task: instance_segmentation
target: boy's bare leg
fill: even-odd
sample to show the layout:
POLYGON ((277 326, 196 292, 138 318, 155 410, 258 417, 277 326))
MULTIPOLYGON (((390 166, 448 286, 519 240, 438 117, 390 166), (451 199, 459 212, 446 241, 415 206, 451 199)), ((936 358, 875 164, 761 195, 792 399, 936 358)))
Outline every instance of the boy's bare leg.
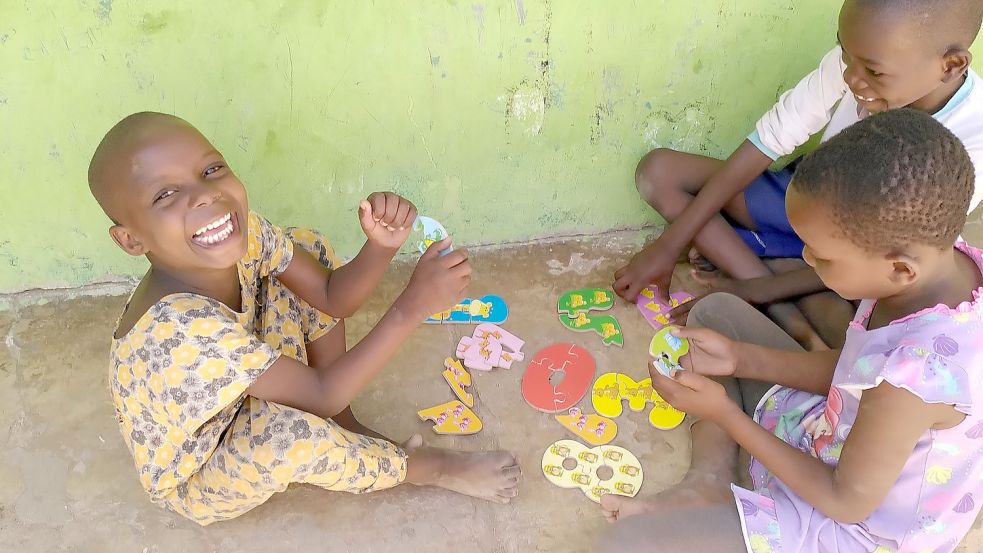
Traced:
MULTIPOLYGON (((682 213, 706 182, 723 164, 721 160, 664 149, 657 149, 644 156, 636 168, 636 185, 642 198, 668 220, 672 221, 682 213)), ((694 238, 694 245, 702 255, 733 278, 742 280, 770 276, 772 271, 751 251, 723 216, 718 214, 714 216, 694 238)), ((808 349, 825 349, 826 345, 796 306, 790 303, 776 303, 767 307, 769 314, 799 342, 808 349)), ((738 224, 750 230, 756 230, 742 194, 738 194, 725 205, 723 211, 738 224)))
MULTIPOLYGON (((601 504, 606 517, 611 521, 646 513, 657 513, 724 504, 733 505, 734 498, 729 486, 737 481, 739 447, 728 434, 710 421, 699 420, 691 426, 692 451, 690 468, 681 482, 654 496, 633 498, 611 495, 602 496, 601 504)), ((795 350, 803 349, 795 341, 756 309, 734 296, 726 294, 713 294, 699 301, 690 313, 690 325, 710 328, 732 339, 778 349, 795 350)), ((766 383, 725 378, 719 380, 726 387, 729 396, 749 411, 753 411, 758 401, 771 386, 766 383)))
MULTIPOLYGON (((330 366, 342 355, 347 351, 347 347, 344 320, 340 320, 327 334, 306 345, 309 366, 320 371, 330 370, 330 366)), ((397 443, 392 440, 361 424, 355 417, 349 405, 341 412, 332 418, 340 427, 355 433, 397 443)))

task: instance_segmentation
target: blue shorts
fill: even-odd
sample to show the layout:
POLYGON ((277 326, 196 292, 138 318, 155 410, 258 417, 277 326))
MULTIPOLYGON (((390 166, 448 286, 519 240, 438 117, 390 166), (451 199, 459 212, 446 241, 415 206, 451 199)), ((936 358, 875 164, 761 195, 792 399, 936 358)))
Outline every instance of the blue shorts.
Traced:
POLYGON ((780 171, 766 171, 756 178, 744 192, 744 197, 749 213, 757 231, 752 231, 734 224, 734 229, 753 252, 760 257, 780 258, 801 258, 804 245, 790 225, 785 207, 785 195, 798 161, 794 161, 780 171))

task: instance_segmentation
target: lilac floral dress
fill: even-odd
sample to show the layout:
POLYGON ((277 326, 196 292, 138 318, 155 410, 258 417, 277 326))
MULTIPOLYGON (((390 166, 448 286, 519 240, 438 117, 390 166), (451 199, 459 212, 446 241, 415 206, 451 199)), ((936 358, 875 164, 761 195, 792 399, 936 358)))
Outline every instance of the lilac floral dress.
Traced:
MULTIPOLYGON (((872 331, 865 328, 875 303, 866 299, 847 332, 846 342, 837 365, 828 397, 776 386, 760 403, 754 417, 759 424, 795 447, 835 467, 857 414, 862 392, 885 382, 910 391, 926 402, 949 404, 968 416, 952 429, 928 431, 922 436, 883 503, 861 524, 839 524, 812 507, 753 458, 750 467, 754 492, 733 486, 748 551, 755 553, 791 552, 952 552, 969 530, 983 504, 983 414, 979 405, 983 395, 983 288, 975 291, 973 300, 954 309, 941 305, 914 314, 872 331)), ((983 268, 983 251, 960 242, 955 246, 983 268)))

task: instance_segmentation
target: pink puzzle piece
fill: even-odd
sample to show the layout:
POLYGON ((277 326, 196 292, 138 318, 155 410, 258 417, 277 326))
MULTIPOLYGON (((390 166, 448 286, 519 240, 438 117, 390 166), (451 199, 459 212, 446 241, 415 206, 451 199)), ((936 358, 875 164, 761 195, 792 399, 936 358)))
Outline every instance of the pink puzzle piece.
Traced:
POLYGON ((659 330, 669 324, 669 314, 671 310, 680 305, 694 299, 694 296, 685 292, 675 292, 670 294, 670 303, 668 304, 658 299, 658 288, 654 285, 650 285, 641 291, 636 301, 636 305, 638 309, 653 328, 659 330))
POLYGON ((520 351, 525 342, 512 334, 491 323, 483 323, 476 327, 471 337, 462 337, 457 347, 456 354, 458 358, 462 359, 465 366, 471 369, 487 371, 497 367, 509 369, 514 361, 520 361, 524 359, 524 354, 520 351))

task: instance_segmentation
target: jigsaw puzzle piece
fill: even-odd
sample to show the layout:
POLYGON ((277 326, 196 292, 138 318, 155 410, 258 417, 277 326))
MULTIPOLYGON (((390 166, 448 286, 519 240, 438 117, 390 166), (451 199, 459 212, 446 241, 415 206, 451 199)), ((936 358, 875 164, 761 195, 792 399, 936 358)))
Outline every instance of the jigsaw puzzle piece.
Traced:
POLYGON ((468 435, 478 433, 482 428, 482 423, 474 412, 458 399, 446 403, 418 411, 418 415, 421 420, 429 420, 434 423, 433 430, 436 434, 447 435, 468 435))
POLYGON ((650 343, 649 352, 657 369, 665 376, 670 377, 678 370, 684 370, 679 361, 680 358, 689 352, 689 342, 684 338, 680 338, 671 334, 672 328, 666 327, 661 330, 655 335, 650 343))
POLYGON ((461 362, 452 358, 446 358, 444 362, 445 369, 442 374, 445 380, 460 401, 470 408, 474 406, 474 399, 472 394, 467 392, 465 388, 472 386, 472 380, 470 375, 461 363, 461 362))
POLYGON ((622 400, 624 393, 622 386, 622 381, 619 373, 606 373, 597 378, 592 389, 592 404, 595 411, 601 415, 608 417, 617 417, 621 415, 623 411, 622 400))
POLYGON ((559 314, 565 314, 571 318, 575 317, 578 313, 585 313, 589 311, 602 311, 610 309, 614 304, 614 295, 612 291, 600 288, 586 288, 568 291, 561 295, 558 300, 557 309, 559 314))
POLYGON ((654 405, 649 414, 649 422, 654 428, 662 430, 670 430, 679 426, 685 418, 686 414, 681 411, 676 409, 663 399, 658 393, 653 390, 653 401, 654 405))
POLYGON ((682 304, 695 299, 692 295, 682 291, 671 293, 669 303, 666 303, 659 299, 658 292, 658 287, 654 285, 650 285, 641 291, 635 306, 654 329, 659 330, 669 324, 669 313, 676 307, 682 304))
POLYGON ((611 419, 595 414, 583 414, 579 408, 574 407, 569 410, 568 414, 555 416, 557 421, 580 438, 592 445, 603 445, 611 442, 617 434, 617 424, 611 419))
POLYGON ((548 447, 544 453, 541 465, 545 476, 550 482, 562 488, 579 488, 591 501, 599 502, 603 495, 614 494, 632 497, 637 494, 642 484, 643 476, 641 465, 633 454, 624 448, 603 445, 589 449, 581 443, 571 440, 559 440, 548 447), (605 466, 612 469, 612 477, 603 481, 596 471, 605 466))
POLYGON ((615 345, 621 347, 624 343, 624 338, 620 324, 614 316, 606 315, 595 315, 591 316, 584 313, 580 313, 573 318, 566 317, 561 314, 558 319, 569 329, 579 332, 593 331, 601 336, 603 345, 615 345))
MULTIPOLYGON (((435 242, 439 242, 449 236, 445 228, 439 222, 432 218, 425 216, 419 215, 412 226, 415 232, 422 233, 422 238, 418 243, 418 249, 421 254, 425 252, 429 246, 435 242)), ((453 251, 452 246, 440 252, 441 257, 453 251)))
POLYGON ((527 367, 522 379, 521 390, 524 398, 529 405, 541 411, 554 413, 566 410, 578 403, 590 387, 596 366, 593 358, 587 350, 570 343, 559 343, 546 347, 534 355, 527 367))
POLYGON ((490 323, 499 324, 504 322, 508 316, 508 307, 504 299, 497 295, 487 295, 477 299, 467 298, 448 310, 434 314, 425 320, 425 324, 469 324, 490 323))

